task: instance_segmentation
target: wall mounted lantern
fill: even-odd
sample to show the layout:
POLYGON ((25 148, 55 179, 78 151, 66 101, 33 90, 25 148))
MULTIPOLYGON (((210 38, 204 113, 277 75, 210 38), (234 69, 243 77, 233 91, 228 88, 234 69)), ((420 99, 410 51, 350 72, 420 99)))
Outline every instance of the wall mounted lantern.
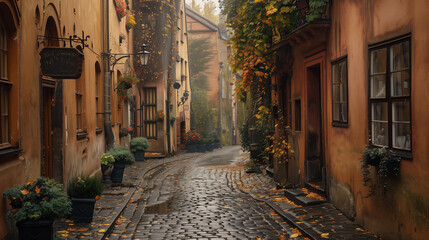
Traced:
POLYGON ((189 91, 185 90, 182 97, 181 96, 181 100, 178 104, 178 106, 183 105, 187 100, 189 96, 189 91))
POLYGON ((104 54, 109 55, 110 60, 110 64, 112 67, 113 68, 119 60, 132 56, 138 56, 140 61, 140 64, 143 66, 147 66, 150 53, 150 52, 146 50, 146 45, 144 44, 142 44, 141 49, 139 52, 132 54, 112 53, 106 53, 104 54))

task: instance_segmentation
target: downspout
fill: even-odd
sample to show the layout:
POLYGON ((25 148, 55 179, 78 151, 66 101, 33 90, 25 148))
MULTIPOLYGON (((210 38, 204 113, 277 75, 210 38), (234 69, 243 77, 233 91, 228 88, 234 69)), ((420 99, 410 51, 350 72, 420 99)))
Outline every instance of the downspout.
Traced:
POLYGON ((220 67, 218 81, 219 79, 219 112, 218 117, 219 115, 218 124, 218 129, 219 138, 222 139, 222 122, 221 124, 222 118, 222 80, 223 64, 224 63, 220 62, 220 67))
MULTIPOLYGON (((112 147, 114 143, 114 138, 113 131, 111 123, 111 101, 110 103, 111 98, 110 94, 111 84, 111 79, 110 60, 109 62, 110 54, 103 54, 104 70, 105 68, 104 77, 104 121, 105 137, 105 141, 106 151, 112 147)), ((109 1, 102 1, 102 9, 104 10, 103 25, 103 53, 110 53, 109 44, 109 1)))

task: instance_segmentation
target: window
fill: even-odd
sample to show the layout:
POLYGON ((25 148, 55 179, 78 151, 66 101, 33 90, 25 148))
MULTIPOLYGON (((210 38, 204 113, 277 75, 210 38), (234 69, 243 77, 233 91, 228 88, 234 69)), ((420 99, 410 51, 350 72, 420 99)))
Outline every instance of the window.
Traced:
POLYGON ((9 93, 11 84, 8 80, 8 74, 7 69, 8 67, 7 62, 8 58, 7 43, 7 33, 1 21, 0 23, 0 115, 1 113, 0 120, 0 147, 10 144, 9 115, 9 93))
POLYGON ((369 53, 370 60, 369 73, 369 124, 372 144, 405 151, 411 151, 411 77, 410 54, 410 36, 371 47, 369 53))
POLYGON ((157 114, 156 95, 156 88, 145 88, 143 89, 144 95, 144 119, 145 119, 144 123, 144 127, 145 137, 148 138, 153 138, 151 139, 157 138, 157 127, 155 117, 156 112, 157 114))
POLYGON ((295 99, 295 131, 301 131, 301 100, 299 99, 295 99))
MULTIPOLYGON (((85 74, 84 76, 85 68, 85 64, 83 61, 82 66, 82 76, 78 79, 75 80, 75 87, 76 109, 76 127, 77 131, 78 139, 82 138, 86 136, 86 132, 84 114, 84 103, 85 81, 85 74)), ((78 50, 82 52, 82 49, 79 47, 77 47, 78 50)))
POLYGON ((347 57, 344 57, 338 60, 337 60, 332 63, 332 116, 333 126, 342 126, 346 127, 348 124, 348 86, 347 63, 347 57))
POLYGON ((96 95, 95 93, 96 109, 96 133, 100 133, 103 128, 103 122, 102 103, 101 96, 103 96, 103 87, 101 74, 101 70, 100 66, 98 62, 96 62, 95 67, 96 76, 95 83, 95 89, 96 95))

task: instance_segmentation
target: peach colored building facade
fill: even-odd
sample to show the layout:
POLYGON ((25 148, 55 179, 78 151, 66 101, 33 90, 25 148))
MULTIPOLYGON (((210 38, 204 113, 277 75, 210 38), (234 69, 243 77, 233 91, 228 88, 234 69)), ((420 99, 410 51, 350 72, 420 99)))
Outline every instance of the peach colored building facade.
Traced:
MULTIPOLYGON (((301 26, 270 50, 277 51, 278 70, 273 82, 278 88, 272 92, 276 102, 284 111, 291 127, 290 141, 295 152, 287 166, 276 166, 275 177, 278 181, 282 179, 301 184, 311 183, 325 189, 329 199, 335 206, 369 230, 386 239, 426 239, 429 232, 429 185, 426 184, 429 170, 429 144, 427 139, 429 115, 429 101, 427 97, 429 61, 427 55, 429 36, 427 29, 429 2, 421 0, 405 1, 377 0, 373 1, 333 0, 328 9, 328 18, 301 26), (388 178, 389 187, 383 200, 380 188, 375 190, 375 194, 367 199, 369 188, 364 186, 360 158, 367 144, 385 146, 401 156, 399 176, 388 178)), ((376 182, 375 167, 371 167, 371 176, 376 182)))
MULTIPOLYGON (((2 119, 0 154, 0 193, 17 184, 22 184, 40 176, 53 178, 66 185, 71 178, 81 174, 87 175, 100 174, 100 158, 106 149, 104 118, 112 111, 114 140, 119 144, 119 127, 125 125, 127 120, 118 116, 127 116, 127 110, 122 105, 113 90, 119 75, 113 74, 111 85, 111 110, 104 108, 104 85, 109 64, 105 49, 110 49, 115 53, 131 53, 133 49, 130 43, 132 36, 125 28, 125 18, 119 19, 115 10, 114 1, 66 1, 56 0, 44 1, 40 0, 30 1, 0 0, 0 33, 2 58, 1 65, 1 79, 2 119), (83 53, 82 74, 79 79, 54 79, 41 74, 41 58, 39 54, 45 47, 52 46, 63 48, 71 46, 83 53), (74 36, 87 39, 84 46, 79 42, 70 43, 67 39, 74 36), (119 39, 120 32, 126 36, 126 40, 120 44, 119 39), (105 37, 110 30, 109 38, 105 37), (105 24, 108 18, 109 24, 105 24)), ((8 203, 0 197, 0 239, 10 237, 7 219, 8 203)), ((115 72, 125 73, 124 63, 120 61, 115 68, 115 72)))

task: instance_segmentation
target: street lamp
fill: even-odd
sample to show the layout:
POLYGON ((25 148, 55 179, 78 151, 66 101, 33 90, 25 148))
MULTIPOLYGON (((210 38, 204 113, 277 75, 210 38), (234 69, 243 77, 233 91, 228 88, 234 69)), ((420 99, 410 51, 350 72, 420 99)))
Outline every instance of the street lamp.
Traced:
POLYGON ((112 53, 106 53, 106 55, 109 55, 110 61, 110 65, 111 65, 113 69, 114 67, 118 61, 124 58, 127 58, 131 56, 138 56, 140 61, 140 64, 143 66, 147 66, 150 53, 150 52, 146 50, 146 45, 144 44, 142 44, 141 49, 139 52, 132 54, 112 53))
POLYGON ((189 91, 185 90, 182 97, 181 96, 181 100, 178 104, 178 106, 183 105, 187 100, 189 96, 189 91))
POLYGON ((146 47, 148 47, 144 44, 142 44, 141 49, 142 50, 138 52, 138 53, 140 60, 140 64, 143 66, 147 66, 150 53, 150 52, 146 50, 146 47))

